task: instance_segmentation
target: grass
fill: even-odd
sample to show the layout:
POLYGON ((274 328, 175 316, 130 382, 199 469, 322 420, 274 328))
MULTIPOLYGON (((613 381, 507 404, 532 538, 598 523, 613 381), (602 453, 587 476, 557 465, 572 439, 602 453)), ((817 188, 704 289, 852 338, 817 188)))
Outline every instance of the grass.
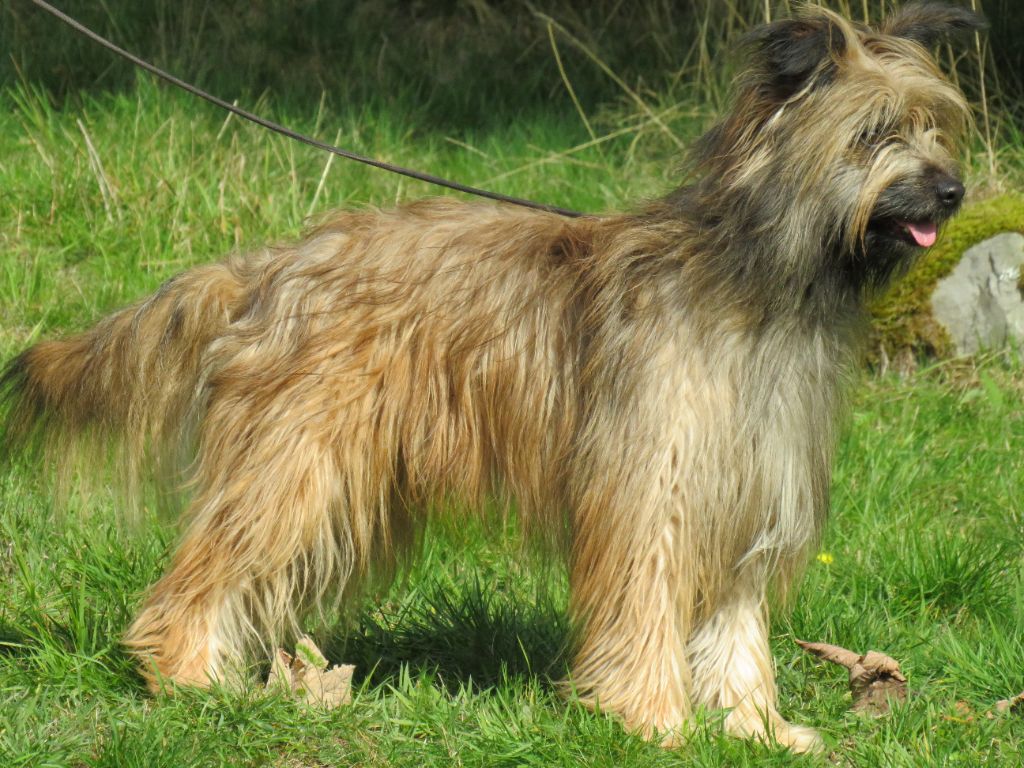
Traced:
MULTIPOLYGON (((55 502, 44 478, 16 458, 0 475, 0 766, 366 765, 709 766, 815 765, 827 762, 721 736, 719 712, 701 713, 690 745, 667 752, 623 731, 614 719, 558 698, 552 684, 566 669, 565 577, 514 546, 512 531, 482 524, 438 524, 420 560, 402 580, 323 637, 330 657, 358 664, 356 702, 333 712, 306 711, 278 698, 213 691, 150 699, 117 641, 145 590, 163 569, 175 531, 149 517, 135 531, 118 524, 117 500, 101 491, 85 501, 55 502)), ((823 730, 841 766, 1019 765, 1024 723, 1020 716, 985 717, 994 702, 1024 689, 1024 521, 1019 489, 1024 486, 1022 386, 1023 360, 1010 352, 980 362, 927 368, 906 379, 865 377, 858 388, 835 474, 833 522, 788 617, 779 612, 772 629, 785 715, 823 730), (793 637, 886 651, 900 660, 910 679, 911 699, 888 717, 874 720, 850 714, 844 673, 798 651, 793 637)), ((0 125, 0 356, 7 357, 35 339, 79 329, 184 268, 231 250, 296 235, 310 213, 337 205, 387 204, 433 192, 423 186, 326 158, 142 81, 118 95, 85 96, 60 111, 28 86, 3 95, 0 125)), ((323 109, 304 115, 268 101, 259 107, 280 120, 370 154, 569 207, 599 211, 670 188, 674 144, 642 108, 591 117, 597 136, 624 129, 601 145, 565 152, 592 139, 575 113, 545 114, 478 134, 423 130, 414 108, 323 109)), ((684 141, 696 131, 702 114, 654 103, 660 118, 684 141)))

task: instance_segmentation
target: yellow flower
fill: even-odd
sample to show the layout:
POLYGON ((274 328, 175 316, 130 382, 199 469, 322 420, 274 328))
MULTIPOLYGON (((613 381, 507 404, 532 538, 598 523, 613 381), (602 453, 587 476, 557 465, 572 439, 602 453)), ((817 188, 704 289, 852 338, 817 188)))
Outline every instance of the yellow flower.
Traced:
POLYGON ((831 553, 827 552, 820 552, 816 557, 817 561, 825 565, 831 565, 834 561, 834 557, 831 553))

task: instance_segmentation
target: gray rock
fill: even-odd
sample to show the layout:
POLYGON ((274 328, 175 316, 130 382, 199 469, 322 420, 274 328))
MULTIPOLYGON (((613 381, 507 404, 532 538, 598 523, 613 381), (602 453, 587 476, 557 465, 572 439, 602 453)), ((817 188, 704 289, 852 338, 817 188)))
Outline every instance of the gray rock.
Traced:
POLYGON ((938 283, 931 299, 933 316, 946 330, 955 345, 958 354, 973 354, 983 349, 996 349, 1004 346, 1012 339, 1024 343, 1024 294, 1020 287, 1021 268, 1024 263, 1024 236, 1017 233, 1003 233, 967 249, 954 271, 938 283))

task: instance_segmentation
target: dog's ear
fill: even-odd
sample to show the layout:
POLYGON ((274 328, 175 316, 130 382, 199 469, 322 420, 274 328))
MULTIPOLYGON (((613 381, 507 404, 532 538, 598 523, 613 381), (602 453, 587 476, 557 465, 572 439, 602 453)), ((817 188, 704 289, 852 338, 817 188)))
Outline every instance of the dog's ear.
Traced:
POLYGON ((776 98, 785 100, 804 87, 815 72, 839 59, 846 50, 846 40, 841 28, 826 15, 808 18, 788 19, 776 21, 756 28, 746 35, 744 41, 753 51, 753 58, 776 98))
POLYGON ((883 23, 880 31, 886 34, 911 40, 929 48, 941 41, 978 30, 985 29, 988 25, 984 17, 970 9, 939 2, 916 2, 903 7, 883 23))

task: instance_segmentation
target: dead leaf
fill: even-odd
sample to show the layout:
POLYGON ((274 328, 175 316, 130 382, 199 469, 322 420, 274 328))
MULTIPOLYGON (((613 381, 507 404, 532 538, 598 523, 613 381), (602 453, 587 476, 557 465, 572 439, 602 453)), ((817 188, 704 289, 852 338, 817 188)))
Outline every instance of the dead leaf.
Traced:
POLYGON ((999 714, 1024 712, 1024 692, 1021 693, 1011 698, 998 701, 994 706, 995 712, 999 714))
POLYGON ((297 640, 294 657, 279 647, 275 652, 270 672, 266 684, 268 690, 283 690, 305 704, 330 709, 349 703, 351 699, 351 682, 354 669, 353 665, 334 666, 328 669, 328 662, 311 638, 304 636, 297 640))
POLYGON ((874 651, 861 655, 839 646, 823 643, 814 643, 796 640, 797 644, 805 650, 823 659, 847 668, 849 672, 849 680, 853 701, 852 710, 874 715, 888 714, 891 701, 901 702, 907 699, 907 681, 896 661, 890 656, 874 651))
POLYGON ((975 722, 975 714, 974 710, 968 702, 963 700, 959 700, 953 705, 954 714, 950 715, 943 715, 944 720, 950 722, 954 722, 963 724, 975 722))

